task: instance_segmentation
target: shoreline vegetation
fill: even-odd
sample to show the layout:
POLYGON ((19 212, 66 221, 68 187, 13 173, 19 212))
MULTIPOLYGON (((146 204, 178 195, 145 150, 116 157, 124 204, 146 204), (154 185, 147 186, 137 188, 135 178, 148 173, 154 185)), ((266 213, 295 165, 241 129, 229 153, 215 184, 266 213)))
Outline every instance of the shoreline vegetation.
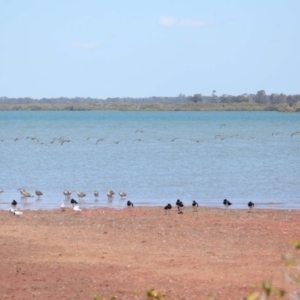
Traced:
POLYGON ((300 112, 300 95, 271 94, 267 95, 263 89, 255 94, 244 94, 236 96, 228 95, 217 96, 214 90, 211 96, 202 96, 202 94, 196 94, 192 96, 188 96, 181 94, 176 97, 159 97, 137 98, 115 98, 99 99, 87 97, 87 98, 80 97, 70 98, 63 97, 57 98, 51 98, 33 99, 28 97, 22 98, 16 98, 0 97, 0 111, 267 111, 290 112, 300 112))

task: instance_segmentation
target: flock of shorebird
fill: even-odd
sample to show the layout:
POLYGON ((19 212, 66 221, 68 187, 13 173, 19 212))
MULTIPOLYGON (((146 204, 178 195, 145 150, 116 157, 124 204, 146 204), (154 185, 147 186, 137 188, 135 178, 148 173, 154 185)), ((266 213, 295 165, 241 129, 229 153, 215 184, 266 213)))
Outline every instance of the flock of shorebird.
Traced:
MULTIPOLYGON (((82 210, 79 205, 79 203, 71 197, 72 191, 70 190, 64 190, 63 193, 65 196, 65 201, 61 204, 62 211, 64 211, 66 207, 65 202, 66 200, 70 200, 70 204, 73 206, 73 210, 77 212, 81 212, 82 210)), ((19 216, 24 213, 17 209, 17 201, 13 200, 11 204, 10 212, 15 215, 19 216)), ((178 199, 175 204, 177 208, 177 214, 183 214, 184 205, 182 201, 178 199)), ((19 190, 23 198, 34 197, 23 188, 20 188, 19 190)), ((170 214, 171 208, 172 210, 172 206, 169 202, 164 208, 165 214, 170 214)), ((192 202, 193 211, 197 213, 199 205, 194 199, 192 202)), ((112 198, 115 193, 112 189, 108 189, 106 193, 107 197, 112 198)), ((76 192, 79 199, 79 201, 87 195, 79 190, 76 192)), ((230 201, 226 199, 223 200, 223 205, 227 208, 233 204, 230 201)), ((254 208, 255 204, 252 201, 248 202, 249 212, 254 208)), ((44 194, 40 191, 36 189, 35 193, 38 197, 38 198, 44 194)), ((120 191, 119 194, 122 199, 128 195, 124 192, 120 191)), ((127 202, 127 207, 134 207, 134 205, 129 199, 127 202)), ((97 198, 99 196, 99 192, 95 190, 93 195, 97 198)), ((4 192, 0 189, 0 194, 4 192)))
MULTIPOLYGON (((64 189, 63 194, 65 197, 65 201, 69 200, 71 201, 70 202, 73 206, 73 210, 76 211, 82 211, 77 201, 73 199, 70 200, 71 197, 72 191, 70 190, 65 190, 64 189)), ((24 213, 17 209, 17 201, 13 200, 11 204, 10 212, 15 215, 19 215, 18 216, 23 214, 24 213)), ((21 198, 26 198, 35 197, 25 189, 23 188, 19 188, 20 194, 21 194, 21 198)), ((83 191, 77 190, 76 194, 78 195, 79 201, 87 195, 83 191)), ((112 189, 108 189, 106 193, 106 194, 108 198, 112 198, 113 197, 115 193, 112 189)), ((39 199, 43 194, 40 190, 36 190, 35 193, 38 198, 39 199)), ((124 198, 128 195, 123 191, 119 191, 120 198, 124 198)), ((94 192, 95 199, 99 198, 99 193, 96 189, 94 192)), ((128 200, 127 202, 127 206, 129 207, 133 207, 134 206, 132 202, 128 200)), ((66 206, 64 201, 61 205, 61 209, 64 210, 66 206)), ((0 190, 0 194, 4 192, 1 188, 0 190)))
MULTIPOLYGON (((177 213, 179 214, 183 214, 183 210, 184 206, 183 202, 179 199, 178 199, 175 204, 177 208, 177 213)), ((192 202, 193 211, 196 212, 198 211, 199 204, 194 200, 192 202)), ((172 206, 169 202, 164 208, 166 214, 170 213, 171 208, 172 210, 172 206)), ((229 201, 230 200, 225 199, 223 201, 223 205, 227 208, 233 204, 229 201)), ((253 209, 255 205, 252 201, 248 202, 249 212, 253 209)))

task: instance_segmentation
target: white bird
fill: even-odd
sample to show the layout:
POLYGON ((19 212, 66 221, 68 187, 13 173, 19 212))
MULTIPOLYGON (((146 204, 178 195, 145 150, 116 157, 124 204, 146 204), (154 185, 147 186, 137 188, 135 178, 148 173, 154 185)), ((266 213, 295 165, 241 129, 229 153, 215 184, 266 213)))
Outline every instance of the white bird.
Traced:
POLYGON ((75 205, 73 209, 73 210, 77 212, 81 212, 83 210, 81 209, 80 209, 78 205, 75 205))
POLYGON ((119 193, 120 197, 126 197, 127 195, 125 192, 121 191, 119 193))
POLYGON ((20 190, 19 188, 20 192, 24 198, 31 197, 33 197, 30 193, 25 190, 26 189, 21 188, 20 190))
POLYGON ((86 194, 78 190, 77 193, 77 194, 79 198, 80 199, 86 196, 86 194))
POLYGON ((38 189, 37 191, 36 189, 35 193, 38 197, 38 198, 44 194, 40 191, 38 189))
POLYGON ((17 216, 19 216, 23 214, 23 212, 16 210, 15 211, 12 207, 10 210, 11 213, 17 216))
POLYGON ((94 195, 97 199, 99 195, 99 192, 96 190, 94 191, 94 195))
POLYGON ((65 205, 66 204, 62 203, 61 206, 62 211, 66 210, 65 209, 65 205))
POLYGON ((109 189, 107 191, 107 196, 109 197, 113 197, 113 195, 116 194, 112 191, 114 190, 109 189))

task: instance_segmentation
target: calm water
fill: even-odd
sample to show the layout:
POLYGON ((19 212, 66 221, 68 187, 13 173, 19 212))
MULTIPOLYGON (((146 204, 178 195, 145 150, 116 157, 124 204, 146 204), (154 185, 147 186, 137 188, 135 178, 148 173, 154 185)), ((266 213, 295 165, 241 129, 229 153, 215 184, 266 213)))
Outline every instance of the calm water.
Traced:
POLYGON ((245 208, 248 201, 254 201, 257 208, 285 208, 300 209, 300 134, 291 134, 300 130, 300 114, 292 113, 262 112, 0 112, 0 188, 5 191, 0 196, 0 209, 9 209, 12 199, 17 200, 21 209, 47 209, 58 208, 64 199, 63 190, 73 190, 72 197, 77 200, 76 190, 80 190, 86 193, 82 207, 92 207, 106 206, 120 208, 126 206, 126 201, 130 200, 136 205, 160 206, 169 203, 174 204, 179 197, 187 206, 195 199, 203 206, 222 207, 222 200, 227 197, 233 204, 232 208, 245 208), (18 188, 22 187, 33 194, 37 188, 45 194, 39 199, 35 196, 26 200, 20 198, 18 188), (105 193, 109 187, 117 193, 109 202, 105 193), (129 195, 124 199, 120 199, 117 191, 124 190, 129 195), (62 144, 56 139, 61 137, 70 141, 62 144), (100 194, 98 201, 93 194, 94 190, 98 190, 100 194))

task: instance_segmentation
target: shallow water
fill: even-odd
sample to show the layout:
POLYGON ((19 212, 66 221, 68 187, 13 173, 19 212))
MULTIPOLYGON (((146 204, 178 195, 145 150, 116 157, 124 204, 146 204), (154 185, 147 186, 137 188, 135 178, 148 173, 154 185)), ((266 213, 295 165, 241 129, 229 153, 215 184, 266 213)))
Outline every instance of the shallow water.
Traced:
POLYGON ((178 198, 189 206, 194 198, 202 206, 223 207, 222 202, 225 197, 233 203, 232 208, 245 208, 249 200, 254 201, 258 208, 300 209, 300 134, 291 135, 300 130, 300 114, 294 113, 262 112, 112 112, 93 111, 95 112, 0 112, 0 188, 4 190, 0 197, 0 209, 8 209, 12 200, 17 200, 21 209, 51 209, 59 207, 64 200, 63 189, 73 190, 72 197, 78 201, 77 190, 83 191, 87 195, 81 202, 82 207, 92 207, 107 206, 117 208, 125 207, 128 199, 136 205, 163 206, 169 202, 173 205, 178 198), (32 193, 34 198, 21 199, 18 189, 22 187, 32 193), (105 192, 109 188, 113 189, 116 193, 113 199, 108 199, 105 192), (41 190, 44 194, 39 200, 34 194, 35 189, 41 190), (119 190, 124 190, 128 196, 121 200, 118 194, 119 190), (96 200, 93 194, 94 190, 98 190, 101 195, 96 200), (62 144, 58 140, 61 136, 66 141, 62 144))

